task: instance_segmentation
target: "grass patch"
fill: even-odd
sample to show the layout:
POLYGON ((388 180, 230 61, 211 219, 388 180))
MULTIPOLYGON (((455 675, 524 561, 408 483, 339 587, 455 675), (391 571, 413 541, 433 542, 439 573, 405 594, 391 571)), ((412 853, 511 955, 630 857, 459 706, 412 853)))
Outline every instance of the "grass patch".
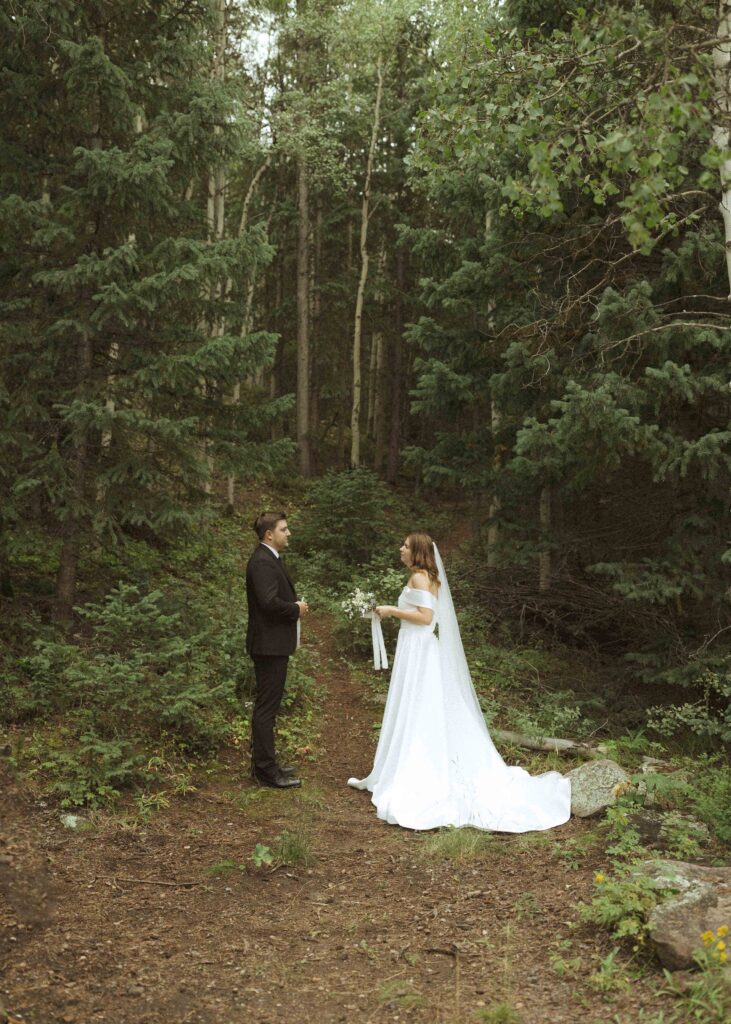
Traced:
POLYGON ((478 1009, 475 1014, 475 1020, 483 1024, 522 1024, 522 1018, 518 1012, 509 1003, 501 1002, 492 1005, 488 1007, 478 1009))
POLYGON ((299 828, 293 831, 286 830, 278 837, 273 846, 272 851, 274 862, 278 865, 296 867, 294 866, 308 867, 312 865, 316 859, 311 836, 305 829, 299 828))
POLYGON ((249 809, 253 805, 264 803, 271 802, 274 796, 278 795, 276 790, 268 787, 258 787, 244 790, 234 795, 228 795, 236 809, 243 812, 249 809))
POLYGON ((328 810, 328 806, 325 794, 323 790, 313 785, 308 784, 296 790, 294 795, 296 802, 304 808, 316 811, 324 811, 328 810))
POLYGON ((491 853, 493 849, 494 841, 492 833, 482 831, 470 828, 456 828, 450 827, 430 834, 420 841, 419 855, 425 859, 442 859, 461 863, 481 859, 491 853))
POLYGON ((519 852, 528 851, 545 848, 552 844, 554 840, 547 830, 544 832, 532 832, 520 834, 514 837, 512 844, 512 848, 513 852, 519 852))
POLYGON ((391 1008, 408 1009, 417 1008, 425 1006, 424 996, 409 982, 399 981, 384 982, 379 992, 379 1000, 382 1006, 391 1008))
POLYGON ((515 904, 515 914, 518 920, 528 920, 538 916, 541 912, 540 904, 535 894, 531 891, 527 891, 520 896, 515 904))
POLYGON ((237 870, 241 870, 242 866, 235 861, 229 859, 225 859, 210 866, 207 870, 207 874, 213 877, 224 877, 237 870))

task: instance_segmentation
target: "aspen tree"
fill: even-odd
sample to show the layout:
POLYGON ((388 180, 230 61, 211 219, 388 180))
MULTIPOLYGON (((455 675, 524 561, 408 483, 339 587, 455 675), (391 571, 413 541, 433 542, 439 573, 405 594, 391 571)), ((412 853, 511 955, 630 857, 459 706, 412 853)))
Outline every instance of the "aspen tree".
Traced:
POLYGON ((369 267, 368 233, 370 210, 371 184, 380 125, 380 117, 384 78, 383 69, 383 58, 379 55, 376 66, 377 86, 371 135, 363 191, 361 211, 360 241, 359 248, 361 263, 355 310, 352 357, 353 371, 353 391, 351 415, 351 439, 350 464, 352 468, 360 467, 361 451, 361 401, 362 383, 361 350, 363 303, 369 267))

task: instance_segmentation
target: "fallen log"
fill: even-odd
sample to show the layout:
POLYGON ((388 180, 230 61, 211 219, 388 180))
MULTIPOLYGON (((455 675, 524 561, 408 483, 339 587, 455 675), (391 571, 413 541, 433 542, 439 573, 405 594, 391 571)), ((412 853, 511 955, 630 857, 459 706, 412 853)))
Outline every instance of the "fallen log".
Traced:
POLYGON ((608 748, 603 744, 593 744, 581 741, 552 737, 533 737, 507 730, 490 729, 492 737, 496 741, 539 751, 579 754, 589 757, 602 757, 608 752, 608 748))
MULTIPOLYGON (((582 755, 590 758, 597 757, 604 757, 609 752, 609 748, 603 744, 592 744, 587 742, 554 737, 533 737, 507 730, 495 729, 490 727, 490 734, 494 741, 543 752, 553 752, 582 755)), ((371 697, 372 702, 380 705, 385 704, 386 694, 376 694, 371 697)))

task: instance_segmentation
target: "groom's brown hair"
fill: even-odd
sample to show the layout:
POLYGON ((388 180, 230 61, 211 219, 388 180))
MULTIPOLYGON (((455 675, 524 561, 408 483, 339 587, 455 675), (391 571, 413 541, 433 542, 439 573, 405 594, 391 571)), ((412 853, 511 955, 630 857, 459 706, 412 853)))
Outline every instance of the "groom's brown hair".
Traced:
POLYGON ((253 524, 253 528, 257 535, 260 541, 263 541, 267 531, 275 528, 278 522, 287 519, 287 513, 282 511, 278 513, 270 512, 262 512, 256 519, 253 524))

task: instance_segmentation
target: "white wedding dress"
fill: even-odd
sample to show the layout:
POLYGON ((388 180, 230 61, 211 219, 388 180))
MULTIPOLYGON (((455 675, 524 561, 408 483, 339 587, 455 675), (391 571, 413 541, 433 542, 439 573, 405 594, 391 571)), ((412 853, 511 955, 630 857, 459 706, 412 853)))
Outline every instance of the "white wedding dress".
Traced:
POLYGON ((433 613, 430 625, 417 625, 402 619, 374 767, 365 779, 348 779, 349 786, 370 791, 379 819, 418 831, 446 826, 470 826, 480 829, 515 833, 552 828, 569 820, 571 798, 570 781, 555 771, 532 777, 521 767, 506 765, 492 742, 471 681, 443 565, 436 554, 441 584, 439 600, 428 591, 405 587, 398 600, 399 608, 431 608, 433 613))

